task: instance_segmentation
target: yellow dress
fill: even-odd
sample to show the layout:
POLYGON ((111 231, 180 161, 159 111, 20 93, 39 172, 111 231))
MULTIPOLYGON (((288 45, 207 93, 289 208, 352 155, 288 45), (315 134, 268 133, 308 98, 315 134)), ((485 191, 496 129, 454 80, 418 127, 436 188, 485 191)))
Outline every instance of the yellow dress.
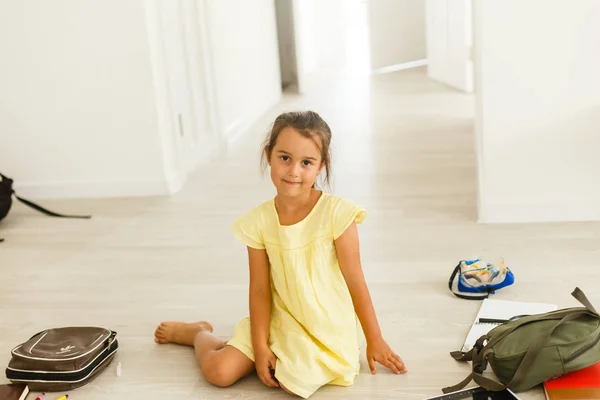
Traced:
MULTIPOLYGON (((232 229, 237 238, 249 247, 266 250, 269 258, 272 299, 269 346, 278 359, 275 371, 275 378, 289 390, 304 398, 308 398, 318 389, 326 384, 350 386, 359 370, 359 359, 360 345, 363 337, 359 321, 355 313, 351 297, 338 262, 334 242, 354 221, 358 224, 362 223, 367 214, 365 209, 345 199, 324 192, 306 218, 296 224, 284 226, 280 224, 273 199, 263 203, 242 216, 233 224, 232 229)), ((246 317, 238 323, 228 344, 238 349, 253 361, 255 360, 252 348, 250 318, 246 317)))

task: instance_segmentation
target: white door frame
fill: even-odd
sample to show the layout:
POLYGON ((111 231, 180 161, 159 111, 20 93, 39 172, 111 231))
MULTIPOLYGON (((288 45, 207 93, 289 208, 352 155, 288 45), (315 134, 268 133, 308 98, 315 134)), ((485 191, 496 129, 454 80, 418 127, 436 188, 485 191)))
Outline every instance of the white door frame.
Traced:
POLYGON ((282 80, 282 88, 287 83, 288 89, 301 94, 306 91, 306 87, 307 79, 311 71, 308 59, 311 43, 306 43, 306 39, 310 37, 312 27, 308 26, 310 15, 306 15, 310 9, 312 0, 274 0, 276 11, 278 47, 280 53, 279 57, 282 80), (284 82, 286 75, 290 78, 290 82, 284 82))
POLYGON ((202 69, 202 77, 204 90, 203 97, 205 101, 206 109, 206 114, 209 118, 209 124, 218 152, 227 146, 227 141, 224 135, 220 121, 215 83, 213 59, 211 51, 210 38, 208 27, 206 0, 197 0, 197 11, 198 31, 202 69))
POLYGON ((472 0, 426 0, 426 16, 428 71, 428 76, 432 79, 444 84, 468 93, 473 91, 473 61, 471 56, 473 43, 472 34, 472 0))
POLYGON ((213 153, 222 150, 226 145, 218 117, 218 109, 214 84, 214 75, 206 19, 206 7, 205 0, 195 0, 193 4, 186 4, 186 11, 195 15, 184 14, 182 24, 186 22, 191 25, 181 27, 185 50, 185 66, 188 82, 196 82, 189 85, 192 112, 190 116, 195 122, 193 136, 197 138, 206 133, 199 131, 199 122, 203 115, 209 119, 205 125, 209 127, 210 145, 206 148, 194 144, 194 141, 187 141, 187 148, 182 148, 179 137, 180 122, 174 112, 169 91, 169 80, 164 40, 164 34, 161 22, 161 8, 166 5, 179 6, 181 0, 146 0, 146 17, 155 91, 160 136, 162 145, 165 172, 170 194, 178 191, 196 167, 213 153), (193 41, 197 41, 198 57, 192 62, 195 53, 192 51, 193 41), (192 73, 200 74, 199 79, 190 79, 192 73), (189 67, 200 69, 194 73, 189 67))

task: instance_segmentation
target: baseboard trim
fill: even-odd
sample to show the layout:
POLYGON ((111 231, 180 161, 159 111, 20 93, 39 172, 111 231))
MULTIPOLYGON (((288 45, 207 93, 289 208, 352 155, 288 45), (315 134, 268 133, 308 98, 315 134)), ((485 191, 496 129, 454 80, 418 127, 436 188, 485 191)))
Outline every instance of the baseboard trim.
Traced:
MULTIPOLYGON (((256 112, 250 117, 243 118, 239 118, 232 123, 226 128, 225 132, 225 136, 227 140, 227 145, 231 145, 244 134, 250 130, 255 125, 269 114, 272 109, 278 104, 281 99, 281 93, 275 101, 261 111, 256 112)), ((266 131, 262 133, 266 134, 266 131)))
POLYGON ((600 209, 586 209, 582 207, 555 207, 539 205, 488 205, 481 208, 478 222, 484 224, 510 224, 533 223, 556 223, 579 222, 593 222, 600 221, 600 209))
POLYGON ((167 185, 168 195, 173 195, 180 191, 184 186, 188 179, 186 175, 182 173, 175 173, 168 177, 167 181, 167 185))
POLYGON ((127 197, 154 196, 164 196, 169 195, 177 188, 181 188, 185 182, 184 177, 180 176, 175 176, 168 180, 144 181, 80 182, 25 182, 15 183, 14 188, 16 193, 26 198, 37 199, 60 199, 83 198, 104 198, 127 197))
POLYGON ((428 59, 421 59, 423 60, 418 60, 399 64, 383 67, 372 70, 372 74, 381 74, 393 72, 428 65, 428 59))
POLYGON ((238 118, 232 123, 227 126, 224 133, 226 140, 227 144, 230 145, 246 130, 248 129, 249 125, 248 119, 242 118, 238 118))

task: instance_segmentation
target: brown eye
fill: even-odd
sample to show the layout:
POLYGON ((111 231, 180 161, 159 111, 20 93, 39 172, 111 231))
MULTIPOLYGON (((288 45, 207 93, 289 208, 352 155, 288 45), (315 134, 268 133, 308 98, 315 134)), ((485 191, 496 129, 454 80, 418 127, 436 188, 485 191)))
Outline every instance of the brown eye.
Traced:
POLYGON ((312 162, 308 160, 304 160, 303 163, 305 166, 308 166, 312 165, 312 162))

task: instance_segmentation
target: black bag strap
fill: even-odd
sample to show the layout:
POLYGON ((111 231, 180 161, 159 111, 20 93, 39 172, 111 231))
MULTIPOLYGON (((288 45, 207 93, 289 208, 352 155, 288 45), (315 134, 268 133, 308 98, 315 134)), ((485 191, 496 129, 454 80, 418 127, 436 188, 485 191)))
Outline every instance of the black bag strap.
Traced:
POLYGON ((40 212, 49 216, 56 217, 67 218, 90 219, 92 215, 72 215, 62 214, 54 212, 42 207, 35 203, 31 201, 18 196, 12 187, 13 180, 4 175, 5 174, 0 173, 1 181, 6 181, 8 186, 4 187, 21 202, 26 205, 40 212))
POLYGON ((13 193, 17 199, 26 205, 32 208, 49 216, 55 217, 68 218, 72 218, 87 219, 91 218, 91 215, 69 215, 57 213, 44 208, 28 200, 16 195, 13 190, 13 193))
POLYGON ((462 294, 453 289, 453 285, 455 280, 460 271, 461 267, 461 263, 459 263, 455 268, 450 277, 448 284, 450 291, 456 296, 462 299, 473 300, 481 300, 485 299, 489 297, 489 292, 484 292, 484 294, 478 294, 468 295, 462 294))

